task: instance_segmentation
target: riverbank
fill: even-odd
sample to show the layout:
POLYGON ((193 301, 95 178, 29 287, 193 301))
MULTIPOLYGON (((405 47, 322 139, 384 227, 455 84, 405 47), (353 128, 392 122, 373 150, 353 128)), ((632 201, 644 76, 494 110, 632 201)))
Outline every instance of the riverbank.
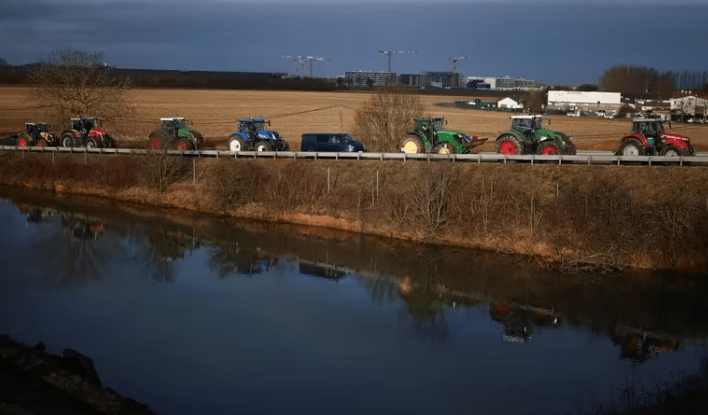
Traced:
POLYGON ((103 388, 80 370, 80 362, 44 352, 44 344, 31 347, 17 343, 5 335, 0 335, 0 413, 18 415, 49 414, 136 414, 155 415, 147 406, 136 402, 129 398, 121 396, 110 389, 103 388))
POLYGON ((413 241, 485 249, 528 256, 542 263, 568 271, 591 268, 608 269, 624 268, 661 269, 700 272, 708 271, 708 191, 703 184, 708 180, 708 169, 702 167, 636 166, 481 165, 471 163, 377 162, 306 160, 198 159, 169 158, 159 154, 149 157, 127 156, 88 157, 72 154, 47 155, 0 152, 0 183, 49 190, 59 194, 83 194, 150 205, 185 209, 201 213, 327 227, 413 241))

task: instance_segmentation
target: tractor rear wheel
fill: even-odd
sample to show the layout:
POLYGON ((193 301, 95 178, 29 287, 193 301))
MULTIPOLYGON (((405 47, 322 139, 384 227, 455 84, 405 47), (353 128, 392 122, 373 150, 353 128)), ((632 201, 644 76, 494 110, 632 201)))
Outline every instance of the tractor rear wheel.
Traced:
POLYGON ((177 140, 175 144, 175 148, 180 151, 189 151, 194 150, 194 146, 192 142, 189 140, 185 138, 181 138, 177 140))
POLYGON ((163 144, 162 142, 162 138, 159 134, 154 134, 150 136, 148 143, 148 149, 155 150, 161 149, 163 144))
POLYGON ((93 138, 88 138, 85 143, 85 147, 88 149, 93 149, 98 148, 98 145, 95 139, 93 138))
POLYGON ((638 139, 632 138, 627 138, 620 143, 620 147, 618 153, 622 156, 641 156, 645 155, 645 149, 642 143, 638 139))
POLYGON ((497 145, 497 153, 507 155, 519 155, 523 154, 523 146, 519 139, 515 136, 510 134, 506 134, 499 138, 496 143, 497 145))
POLYGON ((47 140, 43 139, 39 139, 36 143, 36 147, 41 148, 47 147, 49 144, 47 140))
POLYGON ((402 152, 409 154, 421 153, 425 153, 425 147, 422 140, 418 136, 411 134, 407 138, 403 140, 401 144, 401 148, 402 152))
POLYGON ((537 155, 557 155, 562 154, 559 147, 555 140, 549 141, 551 140, 540 143, 537 149, 537 155))
POLYGON ((67 133, 62 136, 62 140, 61 142, 63 147, 73 147, 74 141, 74 137, 72 133, 67 133))
POLYGON ((256 144, 256 151, 260 152, 267 151, 272 151, 272 147, 270 143, 267 141, 261 141, 256 144))
POLYGON ((17 142, 17 147, 27 147, 31 145, 32 144, 32 140, 30 136, 29 135, 25 133, 21 133, 18 137, 17 142))
POLYGON ((444 155, 448 155, 454 153, 454 151, 450 145, 446 143, 440 143, 442 144, 438 144, 433 151, 437 154, 444 155))
POLYGON ((245 151, 247 148, 246 144, 242 137, 238 136, 239 135, 235 135, 230 138, 228 146, 229 147, 229 151, 234 152, 245 151))

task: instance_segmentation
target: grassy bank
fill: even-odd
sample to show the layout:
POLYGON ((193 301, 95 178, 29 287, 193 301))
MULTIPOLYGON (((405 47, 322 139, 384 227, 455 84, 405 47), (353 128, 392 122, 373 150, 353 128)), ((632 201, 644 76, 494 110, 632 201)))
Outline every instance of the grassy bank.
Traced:
POLYGON ((126 156, 89 157, 79 154, 29 154, 0 152, 0 182, 7 184, 49 189, 59 193, 93 194, 120 200, 188 209, 207 213, 331 227, 417 241, 484 248, 530 256, 569 271, 587 267, 610 268, 655 268, 700 271, 708 270, 708 190, 704 185, 708 176, 707 168, 545 165, 404 162, 220 159, 186 159, 165 157, 159 154, 148 157, 126 156))

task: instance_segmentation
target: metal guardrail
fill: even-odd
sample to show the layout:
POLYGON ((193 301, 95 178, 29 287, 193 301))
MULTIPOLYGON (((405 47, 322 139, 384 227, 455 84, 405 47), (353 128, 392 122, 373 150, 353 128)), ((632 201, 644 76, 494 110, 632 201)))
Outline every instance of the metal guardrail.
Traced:
MULTIPOLYGON (((264 152, 248 151, 236 152, 216 150, 201 150, 191 151, 165 150, 167 154, 176 156, 206 158, 244 158, 275 159, 318 159, 341 160, 418 161, 446 161, 450 162, 499 163, 522 162, 532 164, 554 164, 619 165, 628 164, 693 166, 708 165, 708 153, 699 153, 694 156, 680 157, 658 156, 640 156, 632 157, 615 155, 611 152, 589 151, 585 152, 580 151, 575 155, 520 155, 510 156, 494 153, 460 154, 443 155, 433 154, 379 153, 359 152, 355 153, 339 152, 284 152, 268 151, 264 152)), ((113 155, 117 154, 132 155, 145 155, 154 154, 155 150, 122 148, 97 148, 93 149, 81 148, 49 147, 30 147, 0 146, 0 152, 21 152, 54 154, 63 153, 93 155, 113 155)))

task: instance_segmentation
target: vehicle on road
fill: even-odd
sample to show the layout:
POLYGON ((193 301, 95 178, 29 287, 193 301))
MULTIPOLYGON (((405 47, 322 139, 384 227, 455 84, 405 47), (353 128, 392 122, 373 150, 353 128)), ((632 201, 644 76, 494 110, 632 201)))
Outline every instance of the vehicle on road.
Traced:
POLYGON ((470 153, 474 147, 484 143, 487 139, 481 139, 476 136, 471 137, 461 132, 453 130, 445 130, 446 121, 442 118, 433 118, 421 117, 414 120, 414 128, 400 144, 401 152, 411 154, 417 153, 458 154, 470 153))
POLYGON ((26 131, 21 133, 17 136, 16 143, 17 147, 23 147, 34 146, 38 147, 57 146, 59 145, 59 139, 54 134, 50 133, 47 124, 42 122, 26 122, 26 131))
POLYGON ((164 117, 160 119, 160 128, 150 133, 148 141, 148 148, 153 150, 164 149, 174 149, 184 151, 199 149, 199 146, 207 142, 200 132, 193 129, 187 128, 191 123, 183 117, 164 117))
POLYGON ((543 128, 543 119, 541 115, 524 114, 526 115, 512 115, 512 128, 499 134, 496 140, 496 148, 498 153, 507 155, 537 154, 542 155, 574 155, 577 151, 575 146, 571 137, 561 132, 543 128))
POLYGON ((362 152, 366 151, 364 145, 354 137, 348 133, 307 133, 302 135, 301 147, 301 151, 308 152, 362 152))
POLYGON ((662 120, 657 117, 635 117, 632 121, 632 131, 621 139, 617 155, 626 156, 641 156, 648 155, 675 156, 673 157, 695 155, 695 148, 691 145, 689 137, 665 132, 662 120))
POLYGON ((76 117, 70 119, 69 129, 62 132, 61 137, 61 146, 66 147, 106 148, 112 148, 116 146, 112 137, 108 134, 106 130, 99 128, 99 120, 94 117, 76 117))
POLYGON ((266 129, 265 125, 270 125, 270 121, 259 118, 250 118, 248 119, 239 119, 238 131, 233 132, 229 139, 229 150, 233 152, 244 151, 289 151, 289 144, 278 132, 266 129))

